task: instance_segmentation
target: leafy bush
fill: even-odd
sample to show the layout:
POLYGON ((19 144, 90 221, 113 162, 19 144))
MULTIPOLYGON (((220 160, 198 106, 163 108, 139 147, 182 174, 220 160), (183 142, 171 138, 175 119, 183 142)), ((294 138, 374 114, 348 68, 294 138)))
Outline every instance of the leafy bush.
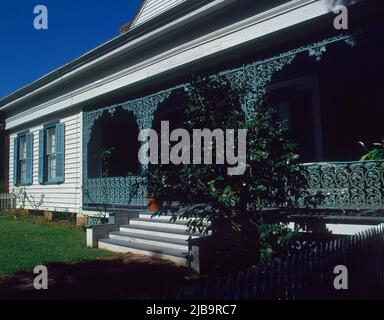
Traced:
MULTIPOLYGON (((224 251, 228 252, 229 247, 233 248, 230 255, 236 253, 244 257, 251 250, 252 256, 265 261, 282 255, 288 246, 293 234, 285 225, 267 225, 263 219, 263 208, 269 206, 286 208, 292 206, 299 185, 302 181, 301 169, 298 162, 298 156, 294 151, 296 146, 289 142, 286 126, 278 118, 276 110, 255 102, 253 106, 256 114, 246 121, 241 105, 245 92, 249 92, 248 88, 233 89, 227 82, 215 79, 201 78, 193 81, 184 106, 185 114, 184 128, 192 134, 193 129, 247 129, 247 167, 244 175, 227 175, 227 165, 182 165, 177 168, 161 165, 156 167, 152 167, 149 173, 149 184, 158 202, 178 200, 180 205, 175 209, 183 212, 180 218, 188 218, 189 231, 204 233, 211 231, 219 239, 218 246, 223 245, 224 251), (297 188, 291 188, 294 183, 297 188)), ((217 154, 214 145, 211 154, 217 154)), ((164 208, 162 213, 169 209, 164 208)))
POLYGON ((363 146, 363 147, 367 152, 366 154, 362 156, 360 160, 363 161, 370 161, 374 160, 375 161, 380 160, 384 160, 384 139, 382 143, 374 143, 373 146, 374 148, 370 150, 368 150, 363 142, 359 142, 359 144, 363 146))

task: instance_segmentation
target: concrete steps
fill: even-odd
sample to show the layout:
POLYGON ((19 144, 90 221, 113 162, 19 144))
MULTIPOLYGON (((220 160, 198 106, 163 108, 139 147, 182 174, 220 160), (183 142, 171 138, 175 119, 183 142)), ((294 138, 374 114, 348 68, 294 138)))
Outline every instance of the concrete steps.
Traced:
POLYGON ((184 265, 188 265, 188 251, 178 249, 174 249, 161 247, 128 241, 117 240, 108 238, 108 239, 99 240, 99 248, 119 253, 129 253, 140 254, 155 257, 157 258, 170 260, 178 264, 184 265))
POLYGON ((128 232, 124 232, 118 231, 120 232, 114 232, 110 233, 109 238, 119 240, 132 242, 139 243, 161 247, 176 249, 185 250, 183 251, 188 251, 188 241, 184 239, 156 236, 146 234, 144 235, 128 232))
POLYGON ((183 230, 171 228, 160 228, 156 226, 153 227, 136 225, 125 225, 120 227, 120 231, 124 232, 140 234, 141 235, 145 235, 162 236, 170 238, 184 239, 186 240, 190 237, 195 238, 199 236, 198 234, 188 234, 183 230))
MULTIPOLYGON (((148 219, 159 220, 169 222, 173 216, 172 214, 164 215, 160 215, 160 216, 145 212, 141 212, 140 214, 139 212, 139 218, 142 219, 148 219)), ((174 215, 177 217, 180 215, 174 215)), ((181 221, 183 221, 182 219, 181 221)))
POLYGON ((188 228, 186 224, 186 222, 181 221, 171 222, 160 220, 144 218, 137 218, 135 219, 131 219, 130 221, 130 225, 132 226, 153 227, 162 228, 166 230, 167 229, 171 229, 180 230, 186 232, 188 228))
POLYGON ((187 220, 170 221, 172 215, 153 216, 150 212, 139 212, 138 217, 130 219, 128 225, 120 225, 118 231, 110 232, 108 238, 99 240, 98 243, 99 248, 121 253, 128 253, 141 254, 169 260, 182 265, 189 265, 190 258, 188 239, 200 237, 199 233, 187 234, 187 220))

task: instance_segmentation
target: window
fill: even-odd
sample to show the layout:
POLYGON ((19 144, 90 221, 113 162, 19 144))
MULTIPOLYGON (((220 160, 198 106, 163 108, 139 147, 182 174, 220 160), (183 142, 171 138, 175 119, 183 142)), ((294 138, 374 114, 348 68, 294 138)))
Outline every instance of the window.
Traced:
POLYGON ((25 182, 26 180, 26 140, 26 136, 21 136, 19 139, 19 158, 20 174, 20 178, 21 182, 25 182))
POLYGON ((59 123, 57 124, 52 124, 44 126, 44 129, 40 130, 39 135, 39 184, 50 183, 64 183, 64 139, 65 129, 64 124, 59 123))
POLYGON ((47 139, 46 148, 46 153, 47 173, 47 177, 48 181, 54 181, 56 178, 56 132, 55 128, 48 128, 46 132, 47 139))
POLYGON ((27 132, 21 133, 14 139, 14 176, 13 180, 15 185, 28 185, 32 184, 32 165, 33 143, 33 137, 32 133, 27 132))

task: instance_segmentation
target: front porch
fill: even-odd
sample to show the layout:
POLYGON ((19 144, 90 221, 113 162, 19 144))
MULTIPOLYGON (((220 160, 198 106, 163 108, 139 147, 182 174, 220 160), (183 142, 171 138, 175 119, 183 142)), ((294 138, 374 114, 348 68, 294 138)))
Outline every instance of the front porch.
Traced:
MULTIPOLYGON (((233 87, 244 82, 254 89, 255 95, 248 95, 246 100, 241 102, 246 117, 252 117, 251 101, 258 100, 278 107, 280 118, 287 119, 292 141, 297 143, 302 159, 309 163, 303 164, 309 190, 314 193, 322 193, 323 199, 319 208, 348 209, 369 209, 382 207, 384 199, 383 190, 383 171, 384 165, 382 161, 357 161, 364 152, 357 142, 364 140, 371 143, 379 141, 383 134, 377 122, 382 113, 376 94, 379 90, 372 79, 367 79, 364 84, 359 83, 362 74, 351 70, 339 79, 331 78, 336 63, 344 73, 357 58, 368 54, 372 44, 362 35, 342 35, 331 37, 237 67, 218 72, 210 76, 229 81, 233 87), (360 40, 365 44, 361 46, 357 45, 360 40), (367 97, 365 101, 361 101, 361 97, 367 97), (365 108, 363 103, 370 103, 365 108), (351 160, 347 162, 339 160, 351 160)), ((83 208, 96 209, 102 206, 111 209, 146 209, 147 184, 145 174, 146 166, 140 165, 137 158, 140 146, 136 139, 141 129, 156 128, 161 120, 171 120, 175 126, 180 113, 178 106, 190 84, 184 83, 158 92, 125 102, 84 112, 83 119, 83 208), (103 150, 112 150, 112 156, 106 160, 102 158, 103 150)), ((372 62, 364 61, 357 71, 365 70, 368 75, 367 67, 372 66, 372 62)), ((305 206, 303 199, 298 198, 297 207, 305 206)), ((384 50, 380 47, 377 56, 384 50)))

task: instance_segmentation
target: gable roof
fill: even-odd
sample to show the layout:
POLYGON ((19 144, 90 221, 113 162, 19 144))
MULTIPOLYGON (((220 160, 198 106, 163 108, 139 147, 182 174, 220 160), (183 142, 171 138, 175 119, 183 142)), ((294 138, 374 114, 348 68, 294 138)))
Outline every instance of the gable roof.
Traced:
POLYGON ((173 8, 182 3, 186 2, 188 0, 144 0, 137 14, 132 23, 132 28, 133 28, 149 20, 154 18, 167 11, 173 8))

